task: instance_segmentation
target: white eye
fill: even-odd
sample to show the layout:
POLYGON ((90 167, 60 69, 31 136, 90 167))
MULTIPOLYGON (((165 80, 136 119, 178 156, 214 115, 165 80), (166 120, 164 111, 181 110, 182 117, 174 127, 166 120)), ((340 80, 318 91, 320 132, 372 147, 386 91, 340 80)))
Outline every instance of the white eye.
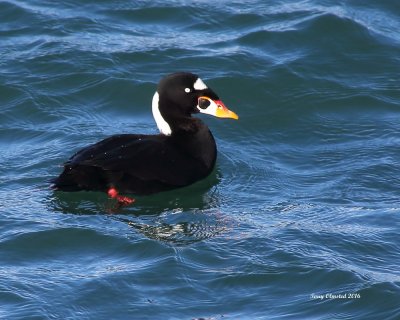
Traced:
POLYGON ((188 93, 192 92, 191 91, 191 89, 189 88, 185 88, 185 92, 188 93))

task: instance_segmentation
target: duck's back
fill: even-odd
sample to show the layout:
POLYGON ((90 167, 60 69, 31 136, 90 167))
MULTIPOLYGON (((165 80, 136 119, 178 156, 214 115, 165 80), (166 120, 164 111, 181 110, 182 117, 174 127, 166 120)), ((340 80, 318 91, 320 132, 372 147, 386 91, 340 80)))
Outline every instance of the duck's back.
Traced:
POLYGON ((59 177, 53 181, 55 189, 66 191, 89 190, 107 191, 111 187, 115 187, 121 192, 139 194, 149 194, 188 185, 207 176, 214 166, 216 153, 214 140, 205 142, 211 153, 211 161, 205 161, 193 154, 190 149, 198 147, 192 145, 188 146, 179 138, 162 135, 145 135, 125 134, 112 136, 97 143, 80 150, 65 163, 64 170, 59 177))

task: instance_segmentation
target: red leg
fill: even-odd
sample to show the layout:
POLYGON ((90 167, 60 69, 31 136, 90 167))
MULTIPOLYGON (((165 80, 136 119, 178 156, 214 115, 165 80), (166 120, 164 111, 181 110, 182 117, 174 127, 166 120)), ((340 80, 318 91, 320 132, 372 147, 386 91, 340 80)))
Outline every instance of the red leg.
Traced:
POLYGON ((136 201, 135 200, 135 199, 125 196, 123 196, 119 195, 118 190, 113 187, 112 187, 108 190, 107 194, 112 198, 117 200, 120 205, 129 205, 136 201))

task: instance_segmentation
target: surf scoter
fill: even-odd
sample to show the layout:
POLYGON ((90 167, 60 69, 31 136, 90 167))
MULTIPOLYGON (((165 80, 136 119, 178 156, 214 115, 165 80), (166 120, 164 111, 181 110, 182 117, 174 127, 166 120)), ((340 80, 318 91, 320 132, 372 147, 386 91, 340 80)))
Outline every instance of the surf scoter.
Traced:
POLYGON ((210 89, 197 75, 182 72, 168 75, 160 81, 152 100, 152 112, 160 133, 156 135, 132 134, 126 134, 114 135, 92 145, 86 147, 74 154, 64 165, 64 169, 60 176, 53 180, 52 186, 55 190, 68 191, 78 191, 82 190, 107 192, 110 197, 117 199, 120 204, 131 204, 135 199, 118 194, 123 193, 142 195, 146 195, 189 185, 208 176, 211 172, 215 164, 217 151, 215 141, 209 129, 200 119, 190 116, 200 112, 222 118, 229 118, 238 119, 237 115, 225 106, 215 92, 210 89))

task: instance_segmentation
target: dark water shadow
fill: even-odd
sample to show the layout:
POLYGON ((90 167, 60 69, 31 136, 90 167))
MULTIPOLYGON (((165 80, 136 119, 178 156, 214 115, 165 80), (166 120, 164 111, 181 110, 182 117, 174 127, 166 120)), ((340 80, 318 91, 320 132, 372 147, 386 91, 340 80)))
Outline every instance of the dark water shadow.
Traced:
POLYGON ((214 171, 209 177, 190 186, 147 196, 134 196, 135 202, 131 205, 123 206, 119 206, 116 200, 109 198, 105 193, 99 192, 88 192, 84 191, 78 192, 70 192, 54 191, 50 193, 47 201, 51 211, 67 214, 85 215, 102 214, 135 215, 135 216, 146 215, 157 215, 170 210, 177 210, 206 209, 212 207, 218 206, 218 184, 221 179, 218 172, 214 171))
POLYGON ((54 192, 49 195, 48 203, 52 211, 64 214, 85 215, 107 215, 115 221, 121 222, 150 239, 177 245, 186 245, 214 237, 224 232, 230 228, 225 215, 220 212, 220 200, 218 186, 220 175, 216 169, 209 178, 184 188, 148 196, 135 197, 136 201, 133 205, 120 207, 115 200, 109 198, 105 193, 95 192, 54 192))

